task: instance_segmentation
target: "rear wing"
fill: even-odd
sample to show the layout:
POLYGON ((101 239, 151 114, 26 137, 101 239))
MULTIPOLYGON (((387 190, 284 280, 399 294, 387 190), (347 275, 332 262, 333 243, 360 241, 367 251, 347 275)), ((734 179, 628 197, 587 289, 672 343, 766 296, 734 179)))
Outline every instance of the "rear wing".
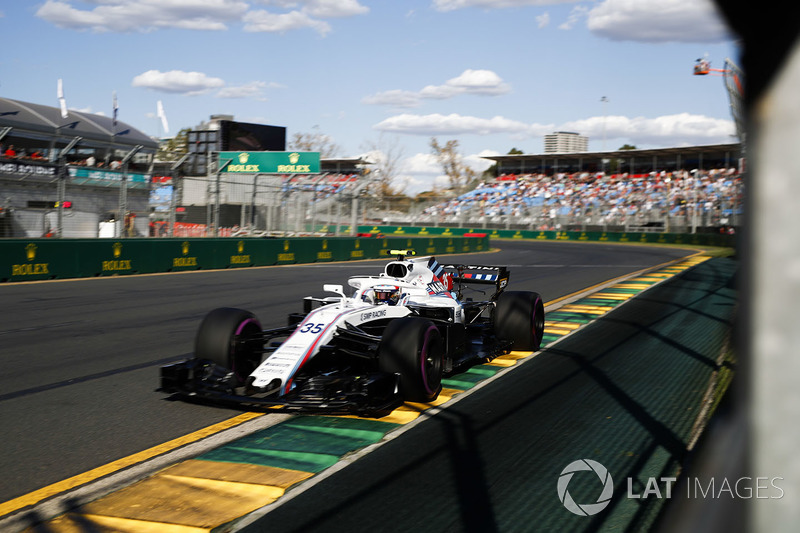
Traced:
POLYGON ((454 282, 458 283, 495 285, 496 289, 494 299, 507 287, 510 275, 509 270, 504 266, 471 265, 467 264, 446 264, 442 267, 451 273, 454 282))

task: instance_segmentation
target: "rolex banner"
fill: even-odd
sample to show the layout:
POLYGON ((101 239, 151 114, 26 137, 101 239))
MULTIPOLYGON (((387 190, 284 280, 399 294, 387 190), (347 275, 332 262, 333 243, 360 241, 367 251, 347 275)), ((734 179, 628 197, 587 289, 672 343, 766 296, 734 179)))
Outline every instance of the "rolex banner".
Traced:
POLYGON ((320 170, 320 152, 269 152, 265 151, 251 152, 228 152, 219 152, 219 171, 230 173, 263 174, 318 174, 320 170))

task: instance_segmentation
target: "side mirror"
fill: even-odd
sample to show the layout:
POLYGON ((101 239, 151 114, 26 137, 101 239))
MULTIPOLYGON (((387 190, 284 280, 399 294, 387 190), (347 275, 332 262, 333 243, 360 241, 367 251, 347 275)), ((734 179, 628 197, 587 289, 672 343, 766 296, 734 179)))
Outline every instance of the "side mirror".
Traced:
POLYGON ((323 284, 323 290, 327 292, 332 292, 340 295, 343 299, 346 298, 344 291, 343 286, 338 284, 323 284))

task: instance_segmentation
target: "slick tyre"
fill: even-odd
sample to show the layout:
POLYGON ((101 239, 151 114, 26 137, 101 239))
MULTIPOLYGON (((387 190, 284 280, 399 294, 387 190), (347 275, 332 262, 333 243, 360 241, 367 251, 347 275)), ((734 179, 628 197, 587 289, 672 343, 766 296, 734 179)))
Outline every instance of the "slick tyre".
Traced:
POLYGON ((262 330, 261 326, 256 317, 250 312, 244 310, 232 308, 218 308, 208 313, 203 320, 195 338, 195 358, 207 360, 232 371, 238 383, 243 384, 251 372, 261 363, 261 346, 257 336, 262 330), (246 339, 256 336, 256 340, 248 341, 246 339))
POLYGON ((543 335, 545 316, 543 303, 540 295, 535 292, 517 291, 502 292, 498 298, 493 318, 495 335, 500 339, 515 341, 511 349, 519 351, 535 351, 540 348, 543 335))
POLYGON ((386 328, 378 349, 379 369, 384 372, 393 373, 400 375, 399 386, 403 400, 414 402, 430 402, 436 399, 441 390, 441 384, 445 346, 444 341, 438 329, 430 320, 406 317, 392 321, 386 328))

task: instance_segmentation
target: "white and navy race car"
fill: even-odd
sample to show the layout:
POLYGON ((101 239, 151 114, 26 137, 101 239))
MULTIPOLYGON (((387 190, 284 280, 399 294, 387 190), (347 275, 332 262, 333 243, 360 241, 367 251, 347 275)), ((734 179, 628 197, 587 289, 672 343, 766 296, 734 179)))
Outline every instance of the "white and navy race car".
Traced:
POLYGON ((510 277, 506 267, 441 264, 433 257, 415 258, 412 250, 391 250, 395 257, 378 276, 355 276, 348 279, 349 297, 342 285, 323 285, 325 291, 336 295, 323 298, 305 297, 303 313, 290 314, 287 327, 264 330, 255 315, 242 309, 218 308, 206 315, 195 338, 194 358, 161 367, 161 390, 189 398, 258 406, 365 413, 383 412, 405 401, 430 402, 438 398, 443 377, 469 365, 484 362, 513 350, 538 351, 544 330, 544 306, 538 293, 505 291, 510 277), (478 302, 464 296, 471 284, 494 285, 494 291, 489 298, 478 302))

